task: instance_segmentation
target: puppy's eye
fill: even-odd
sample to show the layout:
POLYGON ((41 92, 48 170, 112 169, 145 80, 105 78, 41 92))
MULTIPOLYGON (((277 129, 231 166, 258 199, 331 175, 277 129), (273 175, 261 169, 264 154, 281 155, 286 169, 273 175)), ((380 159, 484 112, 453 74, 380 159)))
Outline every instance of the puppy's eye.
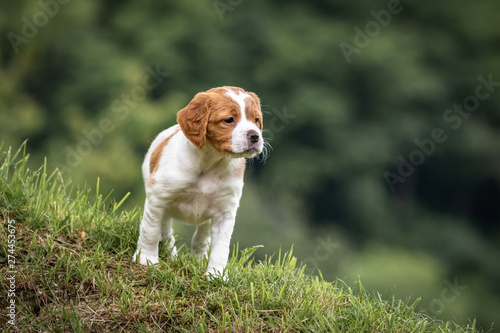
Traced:
POLYGON ((224 121, 226 124, 230 124, 234 123, 234 117, 228 117, 224 119, 224 121))
POLYGON ((257 125, 260 121, 260 118, 258 117, 255 118, 255 122, 257 125))

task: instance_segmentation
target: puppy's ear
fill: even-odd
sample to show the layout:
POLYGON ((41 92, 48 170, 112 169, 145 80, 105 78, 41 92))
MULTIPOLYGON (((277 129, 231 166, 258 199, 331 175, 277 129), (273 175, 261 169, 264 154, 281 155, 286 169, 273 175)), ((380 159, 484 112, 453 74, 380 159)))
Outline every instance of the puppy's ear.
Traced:
POLYGON ((190 142, 194 144, 199 150, 203 147, 206 141, 206 137, 208 121, 210 110, 210 99, 208 93, 202 92, 204 93, 198 93, 186 107, 177 113, 177 121, 181 129, 190 142))

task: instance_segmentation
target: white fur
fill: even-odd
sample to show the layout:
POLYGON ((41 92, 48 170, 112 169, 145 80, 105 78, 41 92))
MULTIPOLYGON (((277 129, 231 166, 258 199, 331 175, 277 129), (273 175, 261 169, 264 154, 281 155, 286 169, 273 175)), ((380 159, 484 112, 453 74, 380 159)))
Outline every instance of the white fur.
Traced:
MULTIPOLYGON (((236 213, 242 193, 243 179, 236 174, 242 163, 241 157, 250 157, 242 155, 237 158, 220 153, 207 141, 201 149, 197 149, 179 129, 179 125, 175 125, 159 134, 150 147, 143 164, 142 170, 146 188, 146 199, 143 218, 140 225, 140 234, 133 260, 138 260, 143 265, 158 263, 158 244, 161 238, 167 242, 172 254, 176 255, 175 241, 172 229, 172 218, 178 219, 197 226, 192 241, 192 246, 198 257, 205 256, 211 242, 211 252, 206 273, 221 274, 228 260, 230 240, 234 225, 236 213), (170 139, 161 154, 158 169, 150 182, 150 160, 152 154, 161 142, 177 131, 170 139)), ((246 94, 236 94, 231 91, 231 96, 240 104, 242 115, 240 122, 235 126, 232 136, 234 152, 239 153, 254 146, 257 153, 261 153, 263 142, 260 129, 245 117, 244 106, 244 98, 251 97, 246 94), (250 129, 256 131, 261 136, 257 144, 248 143, 247 134, 250 129), (247 143, 245 148, 243 142, 247 143)))

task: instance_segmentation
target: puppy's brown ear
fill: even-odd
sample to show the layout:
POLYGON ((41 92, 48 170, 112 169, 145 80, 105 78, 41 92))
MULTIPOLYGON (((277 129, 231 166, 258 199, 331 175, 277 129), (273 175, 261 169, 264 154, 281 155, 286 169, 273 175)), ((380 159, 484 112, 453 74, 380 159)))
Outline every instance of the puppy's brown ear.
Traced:
POLYGON ((199 149, 203 147, 206 141, 206 137, 208 121, 210 109, 210 99, 208 93, 198 93, 186 107, 177 113, 177 121, 187 139, 199 149))

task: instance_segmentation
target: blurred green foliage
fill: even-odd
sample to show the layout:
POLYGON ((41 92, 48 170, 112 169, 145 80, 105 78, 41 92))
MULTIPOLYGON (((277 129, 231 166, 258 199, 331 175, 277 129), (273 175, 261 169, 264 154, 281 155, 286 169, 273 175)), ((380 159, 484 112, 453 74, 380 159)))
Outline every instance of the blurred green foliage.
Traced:
POLYGON ((257 93, 264 104, 266 134, 274 148, 266 164, 254 160, 246 176, 246 185, 234 237, 242 246, 265 245, 260 255, 294 244, 296 255, 305 262, 321 269, 324 277, 345 279, 349 285, 359 274, 367 287, 403 297, 423 297, 422 310, 459 321, 474 317, 488 329, 500 307, 499 223, 500 217, 500 31, 498 20, 500 4, 497 0, 421 2, 323 0, 301 1, 121 1, 17 0, 3 3, 0 19, 0 139, 15 148, 27 138, 33 167, 40 165, 44 156, 75 182, 94 182, 100 176, 101 188, 112 189, 118 198, 132 191, 128 206, 142 205, 145 196, 139 168, 148 146, 156 134, 175 123, 175 114, 198 92, 220 85, 236 85, 257 93), (428 309, 433 300, 441 300, 445 282, 457 280, 468 287, 439 313, 428 309), (442 129, 446 139, 443 143, 430 143, 434 129, 442 129), (332 239, 338 247, 330 253, 320 246, 327 239, 332 239), (357 50, 347 56, 340 44, 348 44, 357 50), (392 15, 387 7, 398 4, 400 11, 392 15), (462 113, 451 110, 454 104, 462 105, 462 113))

